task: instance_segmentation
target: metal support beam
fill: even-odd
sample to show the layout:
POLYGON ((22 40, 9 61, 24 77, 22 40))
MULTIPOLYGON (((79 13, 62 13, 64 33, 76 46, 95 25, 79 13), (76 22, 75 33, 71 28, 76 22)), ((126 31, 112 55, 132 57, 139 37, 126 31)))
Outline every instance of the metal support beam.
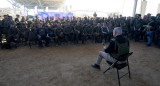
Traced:
POLYGON ((39 5, 42 7, 41 1, 39 0, 38 1, 39 5))
POLYGON ((133 11, 133 15, 132 16, 134 17, 136 13, 137 4, 138 0, 134 0, 134 4, 133 11))

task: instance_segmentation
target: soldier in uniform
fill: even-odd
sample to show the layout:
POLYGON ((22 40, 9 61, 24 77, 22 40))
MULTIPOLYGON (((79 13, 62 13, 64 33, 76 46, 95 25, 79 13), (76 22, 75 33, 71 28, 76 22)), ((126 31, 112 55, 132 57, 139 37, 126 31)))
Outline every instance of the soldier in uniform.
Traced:
POLYGON ((75 34, 75 40, 78 45, 78 41, 81 39, 82 31, 82 25, 81 27, 80 22, 77 22, 74 28, 75 34))
POLYGON ((47 46, 48 47, 50 39, 48 34, 47 29, 43 28, 41 24, 39 22, 37 31, 38 41, 39 47, 43 47, 42 40, 45 40, 45 46, 47 46))
POLYGON ((36 43, 37 38, 36 33, 36 25, 33 23, 32 23, 29 28, 28 37, 28 39, 29 43, 34 42, 36 43))
POLYGON ((65 41, 68 45, 68 42, 70 39, 73 44, 74 34, 73 35, 74 31, 72 30, 74 30, 70 24, 71 23, 66 23, 66 25, 64 27, 63 32, 64 30, 65 41))
POLYGON ((27 32, 30 30, 27 28, 27 22, 26 22, 24 17, 23 16, 20 23, 20 27, 19 31, 20 29, 19 38, 22 43, 24 42, 24 46, 28 45, 27 44, 28 38, 27 32))
POLYGON ((21 16, 17 15, 16 14, 15 22, 16 24, 20 22, 19 17, 21 16))
POLYGON ((9 20, 8 15, 4 15, 4 19, 2 21, 2 25, 3 29, 2 30, 2 34, 5 34, 7 37, 7 32, 10 27, 9 28, 10 24, 9 26, 9 20))
POLYGON ((87 24, 84 29, 86 32, 88 40, 89 39, 91 39, 93 31, 93 30, 90 23, 87 23, 87 24))
POLYGON ((121 26, 123 33, 121 34, 125 35, 123 36, 127 38, 128 36, 128 31, 129 33, 128 29, 127 24, 128 23, 124 22, 123 23, 121 26))
POLYGON ((138 42, 140 39, 140 33, 141 29, 143 26, 143 20, 141 18, 141 14, 137 14, 136 17, 136 19, 134 23, 134 36, 135 42, 138 42))
POLYGON ((156 47, 159 47, 160 49, 160 13, 156 15, 157 30, 155 32, 155 43, 156 47))
POLYGON ((87 41, 87 29, 88 25, 86 24, 87 25, 83 25, 82 30, 82 44, 86 43, 87 41))
POLYGON ((151 44, 153 40, 153 35, 156 29, 155 17, 152 16, 150 19, 150 23, 149 21, 148 25, 144 25, 146 28, 147 26, 147 34, 146 32, 147 36, 147 39, 148 43, 147 41, 147 46, 151 46, 151 44))
POLYGON ((108 27, 104 21, 103 26, 101 26, 102 30, 103 38, 105 40, 105 44, 108 40, 109 43, 111 37, 109 33, 110 32, 108 27))
POLYGON ((1 17, 0 15, 0 42, 2 39, 2 30, 3 30, 1 17))
POLYGON ((10 28, 8 31, 7 42, 8 43, 11 45, 12 44, 16 44, 17 43, 18 33, 18 29, 14 27, 16 26, 13 24, 12 25, 11 23, 10 28))
POLYGON ((59 44, 60 46, 63 41, 64 39, 64 34, 63 30, 60 25, 61 24, 57 23, 56 33, 57 43, 57 47, 59 44))
POLYGON ((99 43, 102 42, 102 30, 99 22, 96 27, 95 27, 93 32, 94 34, 95 43, 99 43))

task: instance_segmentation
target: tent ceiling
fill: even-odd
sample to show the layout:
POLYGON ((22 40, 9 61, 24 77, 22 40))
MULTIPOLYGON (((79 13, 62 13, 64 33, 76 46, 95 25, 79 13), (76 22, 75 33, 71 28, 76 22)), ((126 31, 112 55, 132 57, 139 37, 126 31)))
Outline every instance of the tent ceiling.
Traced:
POLYGON ((38 6, 38 9, 44 9, 45 7, 49 7, 49 9, 56 9, 60 7, 64 2, 64 0, 13 0, 17 3, 21 3, 19 4, 23 5, 29 9, 34 9, 35 6, 38 6))

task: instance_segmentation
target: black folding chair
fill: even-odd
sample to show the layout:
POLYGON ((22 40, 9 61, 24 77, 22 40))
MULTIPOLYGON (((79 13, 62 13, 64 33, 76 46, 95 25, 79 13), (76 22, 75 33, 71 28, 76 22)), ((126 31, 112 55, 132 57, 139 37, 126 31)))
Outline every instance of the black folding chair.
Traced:
POLYGON ((129 78, 131 78, 129 65, 128 58, 131 54, 132 55, 133 52, 126 54, 119 57, 121 58, 117 59, 117 61, 113 63, 108 61, 107 62, 110 66, 110 67, 106 69, 103 73, 105 73, 109 70, 113 68, 116 68, 117 70, 118 80, 119 86, 121 86, 120 81, 121 78, 128 74, 129 74, 129 78), (119 70, 123 69, 123 68, 127 67, 128 67, 128 72, 125 74, 121 76, 119 74, 119 70), (124 62, 119 64, 118 63, 118 62, 124 62))

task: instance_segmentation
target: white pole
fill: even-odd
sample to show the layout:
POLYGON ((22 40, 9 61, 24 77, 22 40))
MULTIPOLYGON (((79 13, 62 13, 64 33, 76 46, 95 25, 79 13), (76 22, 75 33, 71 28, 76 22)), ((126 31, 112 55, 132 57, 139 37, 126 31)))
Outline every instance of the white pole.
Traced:
POLYGON ((160 13, 160 3, 158 6, 157 14, 160 13))
POLYGON ((48 7, 46 7, 45 12, 48 12, 49 11, 48 7))
POLYGON ((36 5, 35 7, 35 15, 39 14, 38 13, 38 9, 36 5))
POLYGON ((141 11, 140 9, 141 17, 144 17, 146 10, 147 5, 147 1, 142 1, 141 6, 141 11))
POLYGON ((137 4, 138 0, 134 0, 134 4, 133 11, 133 15, 132 16, 134 17, 136 13, 137 4))

